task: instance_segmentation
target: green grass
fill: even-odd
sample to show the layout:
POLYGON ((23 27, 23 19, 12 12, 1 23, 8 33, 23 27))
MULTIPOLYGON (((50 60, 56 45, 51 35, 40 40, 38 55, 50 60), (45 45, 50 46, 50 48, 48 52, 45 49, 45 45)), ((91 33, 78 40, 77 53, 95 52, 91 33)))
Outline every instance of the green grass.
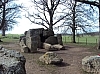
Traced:
MULTIPOLYGON (((90 46, 93 46, 97 45, 99 37, 100 36, 86 36, 88 35, 81 37, 76 37, 78 36, 75 37, 76 41, 77 42, 73 44, 77 45, 90 46)), ((72 36, 62 36, 63 43, 66 44, 71 44, 72 42, 72 36)))
MULTIPOLYGON (((64 44, 69 44, 73 45, 71 44, 75 45, 86 46, 96 46, 98 42, 99 36, 92 36, 84 35, 86 36, 81 37, 83 36, 79 37, 76 36, 76 43, 72 43, 72 36, 62 36, 62 40, 64 44)), ((23 35, 21 34, 6 34, 6 36, 2 36, 0 35, 1 40, 4 42, 14 42, 19 41, 19 37, 23 35)))
POLYGON ((3 39, 4 38, 15 39, 19 39, 20 36, 22 36, 22 34, 6 34, 6 36, 2 36, 0 33, 0 38, 3 39))
POLYGON ((6 34, 6 36, 1 36, 1 33, 0 35, 0 39, 4 42, 0 42, 0 44, 8 44, 10 42, 18 42, 19 41, 19 37, 23 34, 6 34))

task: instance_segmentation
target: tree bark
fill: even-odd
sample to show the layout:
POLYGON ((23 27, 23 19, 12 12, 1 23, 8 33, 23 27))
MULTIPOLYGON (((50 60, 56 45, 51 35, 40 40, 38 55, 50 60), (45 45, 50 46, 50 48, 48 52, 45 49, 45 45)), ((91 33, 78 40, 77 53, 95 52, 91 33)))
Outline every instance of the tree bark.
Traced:
POLYGON ((3 10, 2 21, 0 26, 0 30, 4 27, 5 23, 5 5, 6 7, 5 3, 3 6, 3 10))
POLYGON ((98 49, 100 49, 100 6, 99 8, 99 40, 98 45, 98 49))
POLYGON ((73 25, 72 26, 73 38, 72 42, 75 43, 76 43, 75 38, 75 29, 76 31, 75 22, 75 12, 76 4, 76 0, 73 8, 73 25))
POLYGON ((2 36, 5 36, 5 30, 3 26, 2 31, 2 36))
POLYGON ((52 9, 50 9, 49 12, 50 18, 50 22, 49 29, 53 31, 53 16, 52 9))

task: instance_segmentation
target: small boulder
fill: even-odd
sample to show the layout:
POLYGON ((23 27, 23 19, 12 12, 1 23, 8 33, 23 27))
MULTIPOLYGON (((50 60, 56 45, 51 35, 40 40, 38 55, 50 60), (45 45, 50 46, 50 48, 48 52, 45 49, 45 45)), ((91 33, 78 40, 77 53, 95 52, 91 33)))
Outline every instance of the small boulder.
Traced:
POLYGON ((56 53, 52 52, 47 52, 39 58, 40 61, 46 64, 55 64, 62 63, 63 59, 59 57, 58 56, 56 53))
POLYGON ((43 43, 43 48, 49 51, 53 51, 60 50, 64 50, 66 48, 62 45, 58 44, 52 45, 48 43, 43 43))
POLYGON ((50 44, 46 43, 43 43, 43 48, 47 50, 48 51, 55 51, 59 49, 55 48, 54 47, 54 46, 50 44))
POLYGON ((55 44, 54 46, 53 44, 51 48, 54 49, 60 50, 64 50, 66 48, 64 46, 59 44, 55 44))
POLYGON ((82 59, 82 69, 87 72, 89 72, 95 74, 100 74, 100 56, 96 55, 94 56, 86 56, 86 57, 82 59))
POLYGON ((51 44, 47 43, 43 43, 43 48, 47 50, 50 50, 51 46, 51 44))

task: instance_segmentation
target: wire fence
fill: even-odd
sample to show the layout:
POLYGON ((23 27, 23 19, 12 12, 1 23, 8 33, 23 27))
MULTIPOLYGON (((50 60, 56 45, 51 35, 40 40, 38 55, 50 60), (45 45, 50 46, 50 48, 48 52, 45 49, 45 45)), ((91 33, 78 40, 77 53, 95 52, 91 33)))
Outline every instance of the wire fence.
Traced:
MULTIPOLYGON (((83 43, 87 45, 88 44, 92 43, 97 44, 99 39, 99 36, 89 36, 77 37, 76 35, 75 39, 76 43, 83 43)), ((71 43, 73 39, 72 40, 72 36, 63 36, 62 39, 63 43, 71 43)))

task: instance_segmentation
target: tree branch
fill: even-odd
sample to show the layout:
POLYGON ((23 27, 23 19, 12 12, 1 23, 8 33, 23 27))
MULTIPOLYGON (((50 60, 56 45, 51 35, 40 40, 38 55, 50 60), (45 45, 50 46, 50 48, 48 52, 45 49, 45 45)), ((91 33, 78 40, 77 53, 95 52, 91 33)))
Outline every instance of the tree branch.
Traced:
POLYGON ((91 1, 83 0, 76 0, 74 1, 81 2, 92 5, 97 6, 99 9, 100 5, 99 3, 95 1, 91 1))

